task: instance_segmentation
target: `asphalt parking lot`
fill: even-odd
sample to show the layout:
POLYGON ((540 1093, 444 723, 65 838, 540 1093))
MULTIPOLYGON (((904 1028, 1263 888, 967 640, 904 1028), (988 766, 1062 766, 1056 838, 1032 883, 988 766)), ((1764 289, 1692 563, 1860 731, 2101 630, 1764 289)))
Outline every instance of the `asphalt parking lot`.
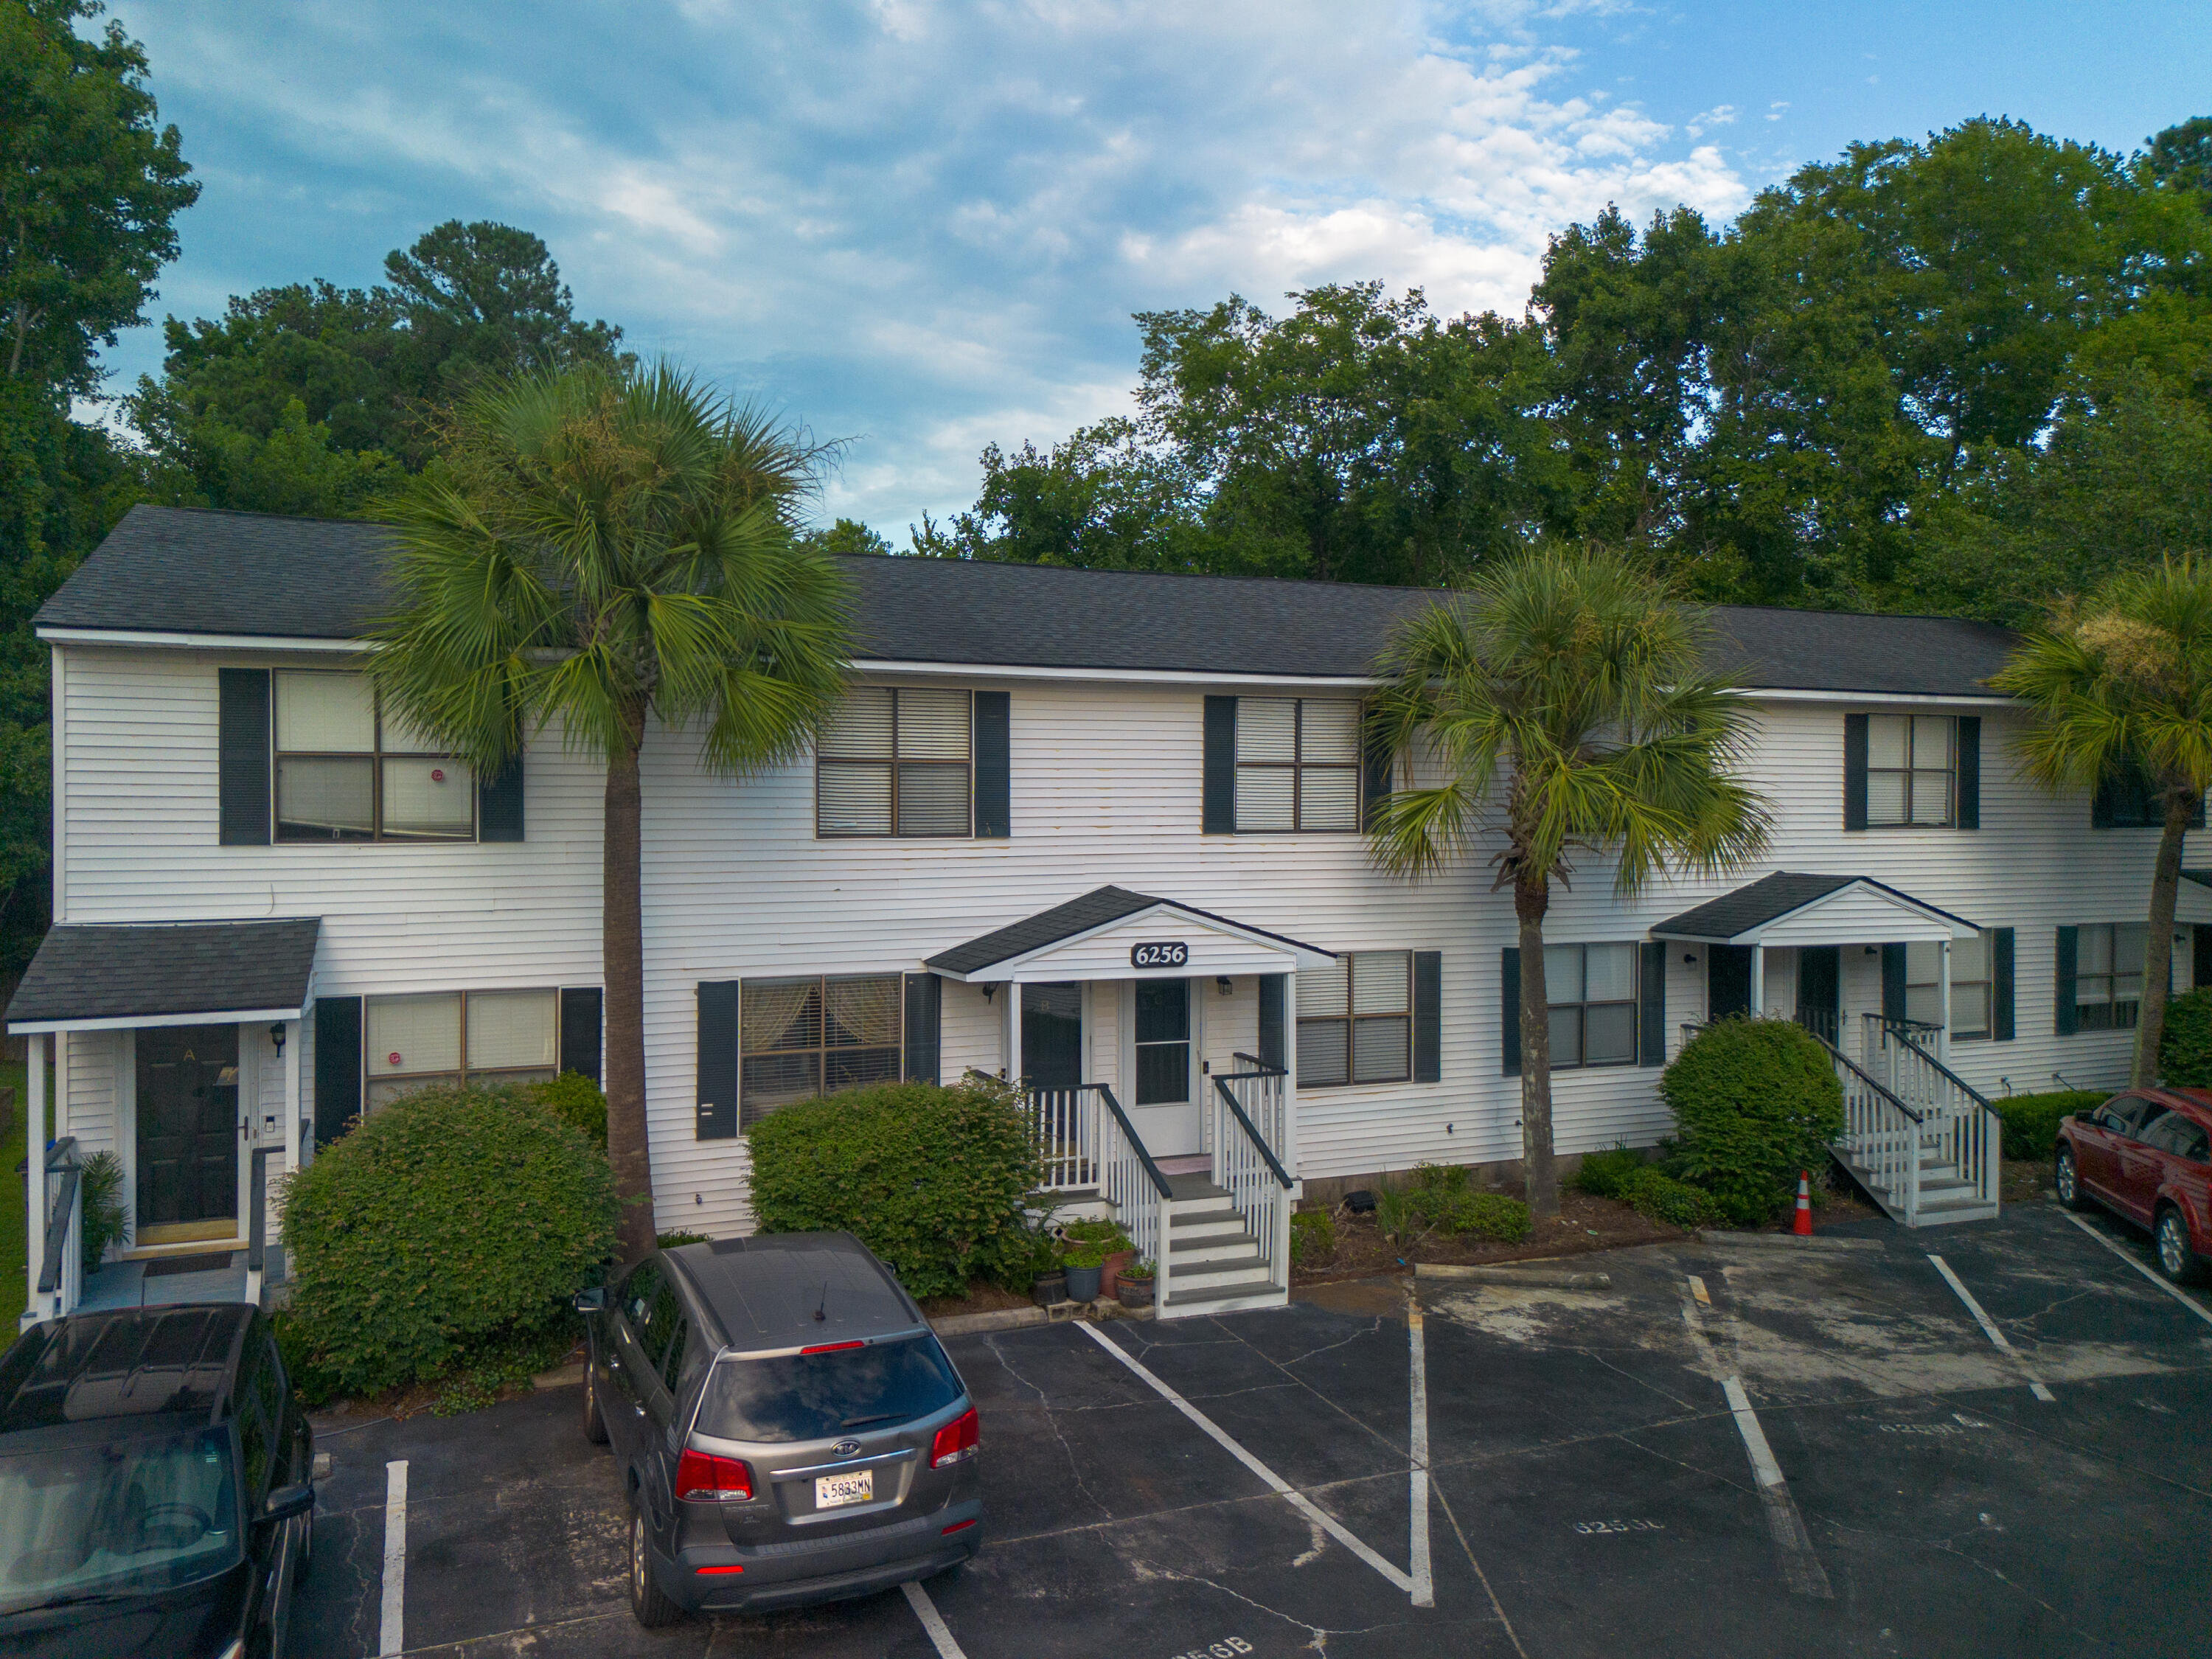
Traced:
POLYGON ((2143 1243, 2109 1221, 2093 1236, 2039 1204, 1985 1226, 1826 1236, 1809 1249, 1692 1241, 1580 1259, 1609 1286, 1421 1281, 1418 1299, 1387 1281, 1323 1287, 1285 1310, 1162 1325, 1048 1326, 947 1342, 981 1409, 991 1537, 980 1559, 921 1589, 808 1612, 638 1630, 623 1594, 622 1496, 611 1462, 579 1432, 575 1389, 552 1389, 465 1417, 327 1430, 313 1579, 302 1589, 295 1644, 303 1655, 448 1654, 907 1656, 1362 1656, 2203 1654, 2212 1581, 2212 1294, 2185 1304, 2145 1279, 2143 1243), (407 1462, 404 1566, 387 1571, 389 1463, 407 1462))

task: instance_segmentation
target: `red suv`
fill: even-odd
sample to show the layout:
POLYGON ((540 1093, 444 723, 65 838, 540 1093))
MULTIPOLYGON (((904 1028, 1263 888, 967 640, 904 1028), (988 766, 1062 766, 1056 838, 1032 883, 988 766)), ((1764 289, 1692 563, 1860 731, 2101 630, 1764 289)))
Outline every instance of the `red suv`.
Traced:
POLYGON ((2202 1259, 2212 1255, 2212 1093, 2197 1090, 2154 1088, 2124 1091, 2086 1115, 2062 1119, 2056 1154, 2056 1182, 2060 1200, 2070 1209, 2083 1209, 2094 1200, 2153 1231, 2160 1270, 2174 1283, 2189 1283, 2199 1274, 2202 1259))

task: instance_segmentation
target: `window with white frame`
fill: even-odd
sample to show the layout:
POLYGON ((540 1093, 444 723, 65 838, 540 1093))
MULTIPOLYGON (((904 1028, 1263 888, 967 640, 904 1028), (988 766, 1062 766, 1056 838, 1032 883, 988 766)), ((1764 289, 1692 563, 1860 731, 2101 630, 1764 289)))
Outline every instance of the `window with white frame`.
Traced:
POLYGON ((280 842, 470 840, 476 834, 476 792, 471 768, 386 709, 366 675, 344 672, 280 670, 273 674, 276 837, 280 842))
POLYGON ((1869 715, 1868 719, 1867 821, 1870 826, 1945 826, 1955 822, 1956 720, 1950 716, 1869 715))
POLYGON ((743 981, 739 989, 740 1121, 748 1126, 781 1106, 854 1087, 900 1079, 903 1012, 902 977, 893 974, 873 975, 817 975, 743 981))
POLYGON ((1237 832, 1354 832, 1359 826, 1361 706, 1356 702, 1330 699, 1279 699, 1240 697, 1237 700, 1235 825, 1237 832))
POLYGON ((401 994, 365 999, 363 1045, 368 1087, 366 1103, 372 1109, 416 1089, 434 1085, 522 1083, 551 1079, 558 1070, 559 996, 555 988, 401 994))
POLYGON ((2084 925, 2077 927, 2075 976, 2076 1030, 2131 1030, 2137 1024, 2146 957, 2144 923, 2084 925))
POLYGON ((973 834, 973 695, 966 690, 861 687, 850 690, 822 733, 817 750, 817 835, 823 836, 968 837, 973 834))
POLYGON ((1547 945, 1544 961, 1553 1070, 1636 1064, 1638 1025, 1638 946, 1633 943, 1547 945))
POLYGON ((1412 953, 1407 951, 1360 951, 1340 956, 1328 967, 1300 972, 1297 981, 1297 1085, 1303 1089, 1409 1080, 1412 1060, 1412 953))
MULTIPOLYGON (((1955 1040, 1986 1039, 1991 1036, 1992 984, 1991 954, 1986 933, 1965 939, 1954 939, 1951 945, 1951 1036, 1955 1040)), ((1906 946, 1906 1018, 1932 1026, 1942 1024, 1941 945, 1934 942, 1910 942, 1906 946)))

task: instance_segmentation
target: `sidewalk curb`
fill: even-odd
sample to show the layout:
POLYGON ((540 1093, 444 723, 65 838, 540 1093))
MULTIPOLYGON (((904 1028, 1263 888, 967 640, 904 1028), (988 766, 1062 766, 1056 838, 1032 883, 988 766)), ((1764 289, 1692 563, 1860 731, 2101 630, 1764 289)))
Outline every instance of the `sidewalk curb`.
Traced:
POLYGON ((1112 1319, 1150 1319, 1155 1316, 1152 1309, 1131 1310, 1103 1297, 1090 1305, 1070 1302, 1055 1304, 1051 1309, 1032 1306, 1006 1309, 932 1319, 929 1322, 938 1336, 945 1337, 1001 1331, 1084 1318, 1101 1322, 1112 1319))
POLYGON ((1710 1245, 1736 1245, 1777 1249, 1851 1250, 1883 1250, 1886 1242, 1881 1239, 1817 1236, 1805 1239, 1789 1234, 1712 1231, 1697 1233, 1697 1242, 1710 1245))
POLYGON ((1552 1288, 1604 1289, 1612 1285, 1608 1273, 1568 1272, 1539 1267, 1524 1269, 1510 1264, 1480 1265, 1416 1263, 1416 1279, 1434 1279, 1506 1285, 1518 1285, 1552 1288))

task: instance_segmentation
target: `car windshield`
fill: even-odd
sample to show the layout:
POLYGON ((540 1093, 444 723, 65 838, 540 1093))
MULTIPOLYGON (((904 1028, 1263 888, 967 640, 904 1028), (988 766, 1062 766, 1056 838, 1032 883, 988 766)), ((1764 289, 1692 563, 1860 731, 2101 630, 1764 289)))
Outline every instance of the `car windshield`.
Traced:
POLYGON ((755 1443, 781 1443, 834 1438, 854 1431, 892 1425, 927 1416, 951 1404, 962 1393, 957 1377, 934 1336, 926 1334, 886 1343, 807 1354, 718 1363, 696 1421, 697 1431, 716 1437, 755 1443))
POLYGON ((0 1610, 13 1612, 44 1604, 168 1589, 219 1573, 239 1559, 241 1540, 228 1429, 212 1428, 167 1437, 134 1437, 0 1455, 0 1610))

